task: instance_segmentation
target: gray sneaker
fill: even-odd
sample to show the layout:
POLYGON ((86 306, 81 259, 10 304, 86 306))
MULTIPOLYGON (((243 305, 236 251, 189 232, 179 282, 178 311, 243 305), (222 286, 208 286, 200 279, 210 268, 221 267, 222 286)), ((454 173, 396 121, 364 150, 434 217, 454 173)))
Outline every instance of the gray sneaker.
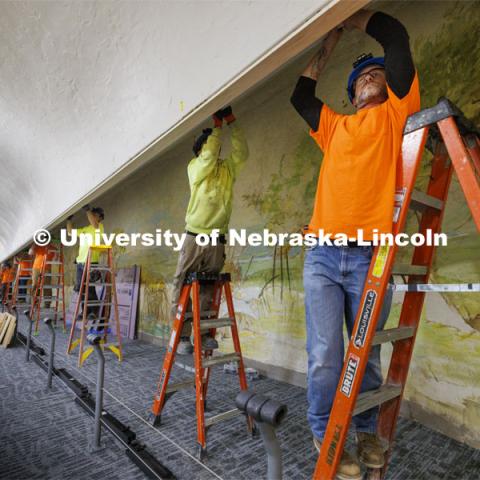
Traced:
POLYGON ((190 337, 186 336, 188 337, 181 337, 177 349, 176 353, 180 355, 189 355, 193 353, 193 345, 191 344, 190 337))
POLYGON ((218 349, 219 345, 215 338, 207 334, 206 335, 202 335, 202 350, 211 350, 218 349))

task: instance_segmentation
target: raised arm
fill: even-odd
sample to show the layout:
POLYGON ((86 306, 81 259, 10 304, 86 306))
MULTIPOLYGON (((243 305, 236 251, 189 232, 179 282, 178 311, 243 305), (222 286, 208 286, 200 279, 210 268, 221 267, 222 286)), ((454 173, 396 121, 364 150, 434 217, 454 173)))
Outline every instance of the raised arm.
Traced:
POLYGON ((233 177, 235 178, 245 164, 247 159, 249 155, 249 151, 247 141, 243 131, 236 123, 237 122, 229 124, 232 130, 231 136, 232 150, 230 154, 226 160, 228 164, 232 169, 233 177))
POLYGON ((401 22, 394 18, 382 12, 377 12, 366 10, 360 10, 344 22, 345 29, 349 30, 355 28, 362 30, 372 37, 381 44, 384 50, 386 79, 388 85, 395 95, 400 99, 406 96, 409 91, 415 76, 415 69, 410 49, 409 38, 407 31, 401 22))
POLYGON ((221 145, 222 131, 221 127, 215 127, 203 146, 198 156, 191 160, 188 166, 188 174, 190 185, 200 182, 208 176, 214 169, 218 160, 221 145))
POLYGON ((320 74, 324 69, 328 60, 340 37, 342 32, 341 28, 336 28, 328 33, 326 37, 323 41, 319 51, 310 61, 298 81, 294 91, 291 97, 291 103, 297 111, 313 130, 317 130, 319 123, 320 115, 323 103, 320 99, 315 96, 315 91, 318 78, 320 74))

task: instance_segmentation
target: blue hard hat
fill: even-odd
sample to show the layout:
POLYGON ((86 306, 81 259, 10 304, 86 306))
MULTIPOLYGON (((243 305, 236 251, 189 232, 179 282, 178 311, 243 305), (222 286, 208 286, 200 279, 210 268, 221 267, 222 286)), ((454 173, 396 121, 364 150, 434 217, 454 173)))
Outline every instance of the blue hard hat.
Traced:
POLYGON ((350 74, 348 79, 348 83, 347 90, 349 99, 353 104, 353 99, 355 95, 354 89, 354 85, 361 71, 366 67, 373 64, 379 65, 385 68, 385 64, 384 57, 375 57, 371 54, 361 54, 353 64, 353 70, 350 74))

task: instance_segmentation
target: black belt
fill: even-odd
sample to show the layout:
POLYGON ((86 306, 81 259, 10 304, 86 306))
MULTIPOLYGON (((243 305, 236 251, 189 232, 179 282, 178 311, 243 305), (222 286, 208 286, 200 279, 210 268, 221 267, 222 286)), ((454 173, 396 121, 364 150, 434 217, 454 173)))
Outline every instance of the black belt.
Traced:
POLYGON ((347 243, 345 246, 350 248, 361 247, 370 247, 373 245, 370 243, 366 243, 368 242, 363 241, 361 245, 358 244, 358 241, 347 241, 347 243))
MULTIPOLYGON (((218 237, 218 241, 222 244, 226 244, 226 235, 224 234, 220 234, 218 237)), ((196 237, 200 234, 198 233, 191 232, 186 230, 185 232, 189 235, 196 237)))

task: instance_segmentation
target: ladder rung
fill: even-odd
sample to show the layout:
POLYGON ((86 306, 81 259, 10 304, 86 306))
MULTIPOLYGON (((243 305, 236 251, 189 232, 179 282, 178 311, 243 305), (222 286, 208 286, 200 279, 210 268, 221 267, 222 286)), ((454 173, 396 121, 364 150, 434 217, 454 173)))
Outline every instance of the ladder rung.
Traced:
POLYGON ((233 409, 228 411, 227 411, 211 417, 207 418, 205 418, 205 427, 208 427, 215 424, 228 419, 234 418, 242 414, 242 412, 238 409, 233 409))
POLYGON ((89 286, 102 287, 107 286, 112 286, 112 283, 103 283, 91 282, 90 281, 89 286))
POLYGON ((202 320, 200 326, 202 331, 204 330, 208 330, 212 328, 220 328, 226 326, 231 326, 232 324, 233 319, 229 317, 223 317, 225 318, 221 318, 209 320, 202 320))
POLYGON ((90 268, 90 272, 95 271, 110 271, 111 269, 112 268, 107 265, 91 265, 90 268))
POLYGON ((237 353, 230 353, 232 354, 227 354, 215 356, 203 361, 202 362, 202 367, 205 368, 213 366, 213 365, 222 364, 232 361, 237 361, 241 358, 240 357, 237 353))
POLYGON ((20 280, 30 280, 31 278, 31 276, 21 276, 17 278, 20 280))
POLYGON ((480 283, 470 283, 468 284, 396 284, 393 289, 394 291, 403 292, 480 292, 480 283))
MULTIPOLYGON (((206 319, 216 315, 216 311, 201 311, 200 314, 200 318, 202 319, 206 319)), ((193 318, 193 312, 187 312, 185 315, 184 320, 192 320, 193 318)))
POLYGON ((56 288, 60 288, 63 286, 60 284, 53 285, 49 284, 51 285, 43 285, 44 290, 45 288, 49 289, 47 288, 54 289, 52 288, 58 289, 56 288))
POLYGON ((194 379, 186 381, 168 385, 166 391, 168 393, 172 393, 182 389, 188 388, 194 386, 195 386, 195 381, 194 379))
POLYGON ((46 265, 60 265, 64 263, 61 261, 48 261, 47 260, 46 265))
POLYGON ((376 332, 376 333, 372 342, 372 345, 376 345, 401 340, 412 337, 415 331, 415 327, 405 326, 403 327, 393 328, 376 332))
POLYGON ((86 303, 85 302, 81 302, 88 307, 91 306, 110 306, 114 304, 110 302, 93 301, 91 303, 90 301, 86 303))
POLYGON ((441 210, 443 207, 443 201, 437 198, 427 194, 421 191, 414 189, 412 192, 410 207, 415 210, 422 210, 426 207, 435 208, 433 209, 441 210))
POLYGON ((399 264, 395 264, 392 269, 392 274, 397 275, 426 275, 428 271, 426 266, 417 265, 399 264))
POLYGON ((399 396, 402 390, 400 386, 396 386, 384 384, 379 389, 366 392, 359 394, 357 400, 353 414, 354 416, 386 402, 399 396))
POLYGON ((42 276, 47 277, 59 277, 63 276, 63 273, 46 273, 42 276))
POLYGON ((195 368, 192 356, 188 356, 182 355, 184 356, 179 356, 182 358, 176 358, 175 361, 175 365, 180 368, 184 369, 186 371, 195 373, 195 368))

